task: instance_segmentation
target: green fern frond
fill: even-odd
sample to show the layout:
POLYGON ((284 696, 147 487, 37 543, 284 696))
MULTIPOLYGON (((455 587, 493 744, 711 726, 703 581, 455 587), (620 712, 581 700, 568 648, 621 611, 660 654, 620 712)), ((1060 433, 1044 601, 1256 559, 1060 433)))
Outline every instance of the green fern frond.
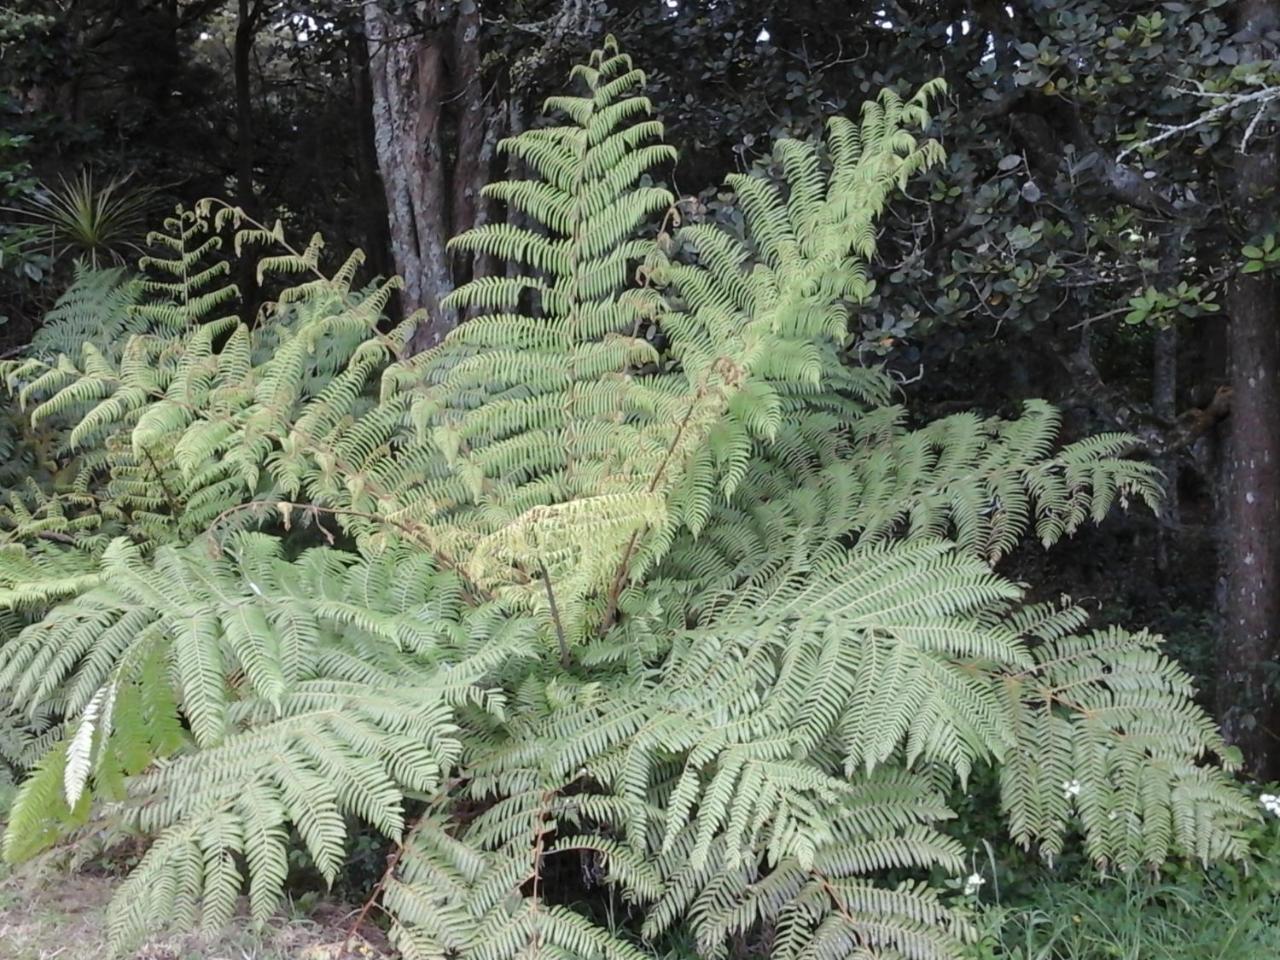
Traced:
POLYGON ((923 878, 963 868, 944 794, 981 764, 999 769, 1003 809, 1014 839, 1052 859, 1077 832, 1097 864, 1130 867, 1174 857, 1240 858, 1253 805, 1230 783, 1222 740, 1152 636, 1086 629, 1080 610, 1030 606, 991 566, 1029 535, 1049 545, 1135 500, 1155 504, 1159 477, 1115 434, 1058 447, 1059 414, 1037 401, 1011 421, 960 414, 911 430, 883 372, 848 363, 851 315, 870 295, 877 220, 896 190, 942 157, 938 144, 921 138, 939 83, 908 98, 886 91, 855 119, 833 118, 824 144, 778 143, 780 178, 730 177, 745 223, 741 239, 703 223, 672 227, 674 196, 647 179, 674 160, 637 69, 611 38, 571 75, 579 89, 546 102, 559 119, 503 142, 534 178, 490 185, 486 195, 518 215, 455 237, 453 248, 506 259, 510 270, 459 286, 448 305, 474 315, 433 351, 407 358, 415 316, 393 325, 383 316, 397 281, 359 288, 359 254, 326 273, 320 237, 294 248, 283 230, 214 200, 175 214, 153 238, 144 280, 83 272, 58 308, 44 345, 3 369, 6 383, 66 464, 53 485, 15 492, 0 513, 0 735, 5 762, 30 769, 9 825, 4 854, 18 860, 99 814, 154 838, 110 913, 117 948, 164 924, 220 926, 244 889, 259 921, 278 906, 294 833, 326 879, 342 871, 350 820, 363 820, 397 845, 380 897, 404 956, 492 960, 540 955, 641 960, 635 934, 599 925, 547 886, 567 859, 643 916, 643 938, 682 929, 708 957, 767 928, 779 958, 956 957, 973 933, 923 878), (283 288, 249 328, 236 320, 221 236, 283 288))

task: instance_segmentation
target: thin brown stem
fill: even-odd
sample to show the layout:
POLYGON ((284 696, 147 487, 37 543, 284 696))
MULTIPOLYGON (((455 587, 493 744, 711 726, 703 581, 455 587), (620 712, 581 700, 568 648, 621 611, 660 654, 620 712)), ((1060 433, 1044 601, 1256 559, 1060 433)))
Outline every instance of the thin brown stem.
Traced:
POLYGON ((412 825, 396 848, 387 858, 387 866, 376 884, 349 927, 339 955, 339 960, 346 960, 350 955, 352 941, 385 889, 423 818, 418 818, 412 825))
POLYGON ((849 926, 856 943, 860 946, 863 939, 857 928, 857 921, 849 911, 848 907, 839 893, 832 885, 829 879, 820 873, 814 872, 813 875, 817 880, 837 911, 849 926))
POLYGON ((552 619, 559 647, 561 667, 567 670, 571 664, 571 656, 557 602, 549 574, 543 565, 540 571, 547 595, 552 619))
POLYGON ((369 913, 377 904, 378 899, 393 875, 406 850, 417 832, 426 821, 432 809, 436 809, 449 798, 454 790, 469 778, 465 775, 459 775, 451 778, 442 784, 429 802, 428 810, 414 820, 387 859, 387 865, 377 883, 350 926, 341 951, 338 955, 338 960, 346 960, 350 952, 351 942, 369 913))
POLYGON ((407 524, 382 515, 348 508, 327 507, 312 503, 300 503, 284 500, 256 500, 230 507, 214 518, 208 529, 210 541, 217 550, 221 545, 213 533, 223 521, 240 512, 272 506, 296 509, 301 513, 311 512, 339 516, 351 516, 390 526, 404 533, 414 542, 431 551, 436 561, 444 568, 455 571, 463 578, 469 593, 479 593, 482 599, 492 599, 492 595, 467 578, 459 566, 438 550, 422 532, 425 528, 418 525, 407 524))
MULTIPOLYGON (((607 607, 598 632, 603 635, 616 620, 618 602, 639 540, 640 530, 636 530, 631 536, 616 574, 608 592, 607 607)), ((649 493, 654 493, 661 481, 691 419, 695 408, 704 391, 700 389, 689 406, 664 456, 647 489, 649 493)))
POLYGON ((175 519, 181 514, 181 508, 179 500, 171 490, 165 480, 163 474, 152 456, 151 452, 144 447, 142 451, 155 474, 157 479, 169 502, 170 508, 175 519))

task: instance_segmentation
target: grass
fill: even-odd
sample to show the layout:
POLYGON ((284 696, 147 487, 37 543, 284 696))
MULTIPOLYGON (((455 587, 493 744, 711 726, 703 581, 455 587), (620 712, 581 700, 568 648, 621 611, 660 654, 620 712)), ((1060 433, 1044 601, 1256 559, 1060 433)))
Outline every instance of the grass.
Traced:
POLYGON ((1232 890, 1189 872, 1180 882, 1153 883, 1130 880, 1046 884, 1026 903, 1005 907, 987 906, 979 919, 984 934, 971 955, 972 960, 1253 960, 1280 956, 1280 890, 1265 881, 1232 890))

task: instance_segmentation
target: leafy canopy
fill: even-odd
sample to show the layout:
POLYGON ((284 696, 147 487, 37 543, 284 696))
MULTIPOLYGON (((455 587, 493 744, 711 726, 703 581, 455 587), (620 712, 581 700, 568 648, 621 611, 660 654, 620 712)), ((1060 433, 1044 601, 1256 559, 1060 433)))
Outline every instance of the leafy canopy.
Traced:
POLYGON ((271 914, 285 879, 291 828, 330 880, 341 870, 350 818, 371 824, 399 845, 380 894, 406 957, 640 957, 651 940, 679 927, 714 957, 736 936, 769 933, 776 957, 954 956, 969 930, 922 879, 932 869, 961 870, 961 847, 941 832, 947 791, 980 764, 997 764, 1010 831, 1051 858, 1077 830, 1097 863, 1131 868, 1179 853, 1206 859, 1241 856, 1240 822, 1254 813, 1215 761, 1226 749, 1155 637, 1113 629, 1085 634, 1079 609, 1032 606, 989 566, 1031 531, 1048 546, 1128 498, 1154 499, 1157 479, 1114 434, 1055 450, 1056 413, 1036 403, 1014 422, 960 415, 910 430, 881 372, 848 364, 843 353, 851 315, 869 294, 876 218, 893 192, 942 156, 936 142, 918 139, 936 83, 907 101, 886 91, 854 121, 832 118, 825 143, 778 143, 784 181, 730 177, 747 217, 745 241, 706 225, 678 226, 673 197, 645 175, 673 158, 643 92, 644 75, 611 42, 573 71, 580 93, 547 101, 559 121, 504 142, 537 176, 487 188, 521 218, 468 231, 454 245, 510 262, 511 269, 459 288, 452 303, 476 315, 433 352, 404 355, 416 317, 390 328, 383 313, 395 284, 357 289, 358 254, 325 274, 318 237, 301 251, 236 210, 209 203, 168 220, 140 283, 86 273, 58 309, 77 332, 94 316, 109 338, 11 363, 5 374, 37 426, 55 432, 78 469, 59 484, 12 497, 0 561, 0 599, 15 621, 0 654, 0 685, 41 743, 4 840, 10 859, 29 855, 77 825, 102 818, 155 837, 112 911, 112 936, 125 947, 162 922, 223 924, 247 881, 255 917, 271 914), (267 246, 259 273, 292 281, 250 328, 238 323, 217 236, 238 227, 237 245, 267 246), (642 919, 608 926, 568 905, 547 874, 562 857, 576 857, 642 919))

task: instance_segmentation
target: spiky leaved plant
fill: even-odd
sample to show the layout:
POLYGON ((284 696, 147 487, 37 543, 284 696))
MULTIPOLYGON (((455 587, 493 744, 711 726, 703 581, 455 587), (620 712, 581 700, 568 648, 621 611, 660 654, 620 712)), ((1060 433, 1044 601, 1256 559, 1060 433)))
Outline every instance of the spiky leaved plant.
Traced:
POLYGON ((56 184, 42 183, 20 203, 0 208, 16 224, 27 229, 26 237, 19 244, 20 249, 46 252, 54 261, 69 255, 85 261, 93 268, 127 262, 141 252, 141 243, 147 222, 156 209, 158 190, 153 187, 129 185, 130 176, 113 176, 102 182, 87 167, 71 178, 59 177, 56 184))

